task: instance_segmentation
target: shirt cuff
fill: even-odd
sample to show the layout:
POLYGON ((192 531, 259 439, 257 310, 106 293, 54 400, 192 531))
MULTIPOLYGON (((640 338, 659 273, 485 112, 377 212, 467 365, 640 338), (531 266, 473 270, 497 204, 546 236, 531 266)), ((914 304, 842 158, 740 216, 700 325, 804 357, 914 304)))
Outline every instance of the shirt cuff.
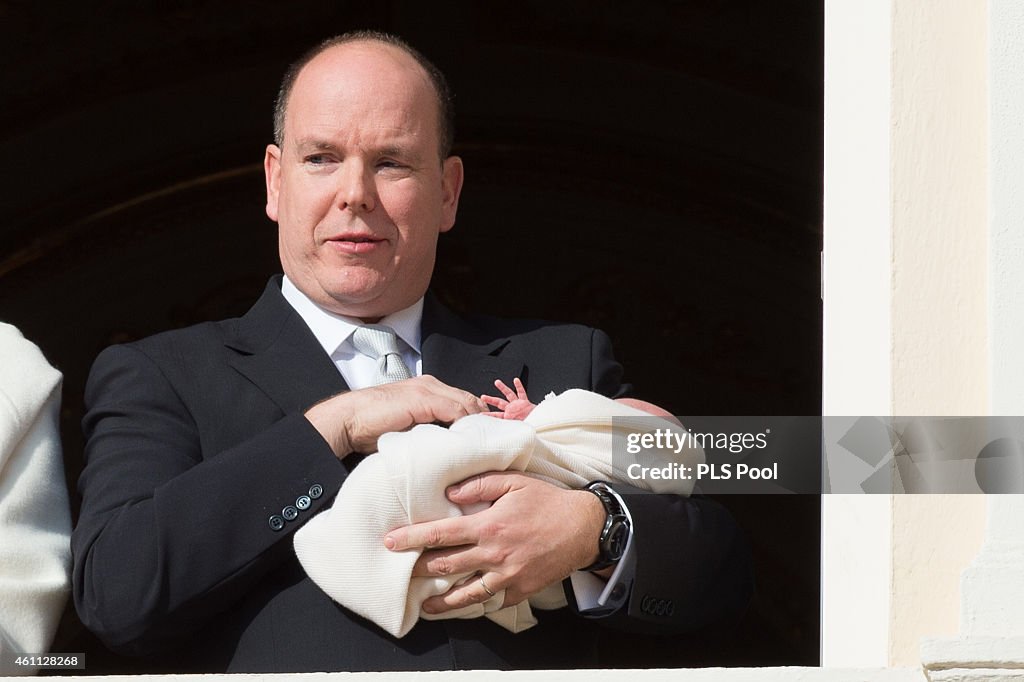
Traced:
POLYGON ((629 523, 629 529, 624 552, 607 582, 602 578, 590 572, 576 571, 569 576, 578 609, 581 615, 591 618, 602 618, 614 613, 625 604, 628 599, 635 576, 636 561, 633 538, 635 530, 630 512, 623 499, 613 490, 609 490, 619 504, 629 523))

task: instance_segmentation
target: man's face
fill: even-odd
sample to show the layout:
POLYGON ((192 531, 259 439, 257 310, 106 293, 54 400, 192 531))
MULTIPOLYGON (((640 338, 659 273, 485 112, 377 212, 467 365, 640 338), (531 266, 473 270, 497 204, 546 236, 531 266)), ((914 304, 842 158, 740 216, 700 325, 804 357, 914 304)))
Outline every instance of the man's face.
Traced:
POLYGON ((268 146, 265 159, 268 216, 279 223, 279 251, 284 272, 297 287, 318 304, 333 312, 372 321, 413 304, 425 292, 433 269, 438 235, 453 227, 462 183, 462 161, 453 156, 442 163, 439 156, 438 104, 426 72, 410 57, 396 48, 372 42, 357 42, 330 48, 307 64, 298 75, 288 101, 282 147, 268 146))

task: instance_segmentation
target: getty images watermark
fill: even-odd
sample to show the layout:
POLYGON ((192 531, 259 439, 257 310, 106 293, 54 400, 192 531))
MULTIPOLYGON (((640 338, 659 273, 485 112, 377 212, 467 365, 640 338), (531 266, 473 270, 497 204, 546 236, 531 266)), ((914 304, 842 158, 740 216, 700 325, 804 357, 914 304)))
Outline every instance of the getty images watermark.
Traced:
MULTIPOLYGON (((706 452, 716 449, 734 454, 743 453, 750 448, 763 449, 767 447, 770 428, 758 433, 723 432, 715 433, 702 433, 680 429, 656 428, 652 431, 626 433, 626 453, 633 456, 658 451, 663 454, 681 455, 684 451, 692 453, 698 450, 706 452)), ((646 465, 638 461, 626 463, 626 472, 629 479, 636 481, 667 480, 726 480, 748 478, 755 480, 778 480, 778 462, 764 467, 752 466, 744 462, 695 462, 688 464, 681 461, 665 461, 646 465)))
POLYGON ((630 481, 645 489, 666 490, 666 482, 679 483, 681 490, 697 494, 944 493, 1024 493, 1024 417, 730 416, 697 417, 679 416, 683 429, 651 416, 648 421, 632 419, 626 428, 614 428, 613 465, 630 481))

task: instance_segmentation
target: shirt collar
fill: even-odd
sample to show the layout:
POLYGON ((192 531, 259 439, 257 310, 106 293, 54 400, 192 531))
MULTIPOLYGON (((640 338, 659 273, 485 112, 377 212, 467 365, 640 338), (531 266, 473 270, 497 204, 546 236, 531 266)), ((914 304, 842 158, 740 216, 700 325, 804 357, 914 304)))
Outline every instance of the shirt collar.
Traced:
MULTIPOLYGON (((281 289, 283 296, 302 318, 326 352, 333 356, 340 346, 348 340, 357 327, 362 326, 362 321, 357 318, 340 315, 327 311, 315 303, 292 283, 287 276, 284 275, 281 289)), ((390 327, 407 344, 417 353, 420 353, 422 310, 423 312, 423 297, 410 306, 386 316, 380 320, 378 324, 390 327)))

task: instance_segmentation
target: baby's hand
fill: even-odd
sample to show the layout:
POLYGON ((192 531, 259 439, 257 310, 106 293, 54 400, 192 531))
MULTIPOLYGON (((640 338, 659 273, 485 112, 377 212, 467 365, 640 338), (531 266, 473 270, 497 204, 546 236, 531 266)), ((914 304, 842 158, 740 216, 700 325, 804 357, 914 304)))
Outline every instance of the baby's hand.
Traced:
POLYGON ((498 418, 523 420, 531 413, 535 406, 529 400, 523 384, 518 377, 513 380, 516 390, 515 392, 500 380, 495 381, 496 388, 504 395, 505 399, 492 396, 482 395, 481 400, 485 403, 495 407, 502 411, 483 413, 489 416, 498 418))

